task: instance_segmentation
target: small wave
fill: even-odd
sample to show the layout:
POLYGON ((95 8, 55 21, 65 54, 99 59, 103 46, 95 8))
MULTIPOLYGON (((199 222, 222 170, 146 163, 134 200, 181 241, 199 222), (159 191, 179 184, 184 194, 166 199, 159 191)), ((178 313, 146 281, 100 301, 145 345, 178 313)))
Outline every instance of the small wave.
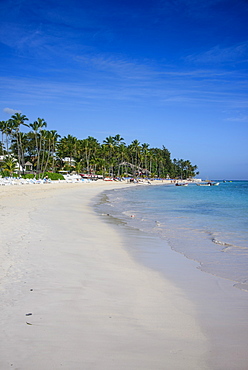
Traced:
POLYGON ((234 288, 235 287, 239 289, 244 291, 248 291, 248 283, 246 282, 242 282, 240 283, 234 284, 234 288))
POLYGON ((227 252, 233 248, 234 249, 246 250, 248 249, 247 247, 243 247, 235 245, 220 241, 214 238, 213 237, 212 242, 218 245, 224 246, 224 249, 223 247, 222 252, 227 252))
POLYGON ((220 241, 214 238, 212 240, 213 243, 224 246, 229 246, 227 247, 231 246, 232 246, 232 245, 225 242, 220 241))

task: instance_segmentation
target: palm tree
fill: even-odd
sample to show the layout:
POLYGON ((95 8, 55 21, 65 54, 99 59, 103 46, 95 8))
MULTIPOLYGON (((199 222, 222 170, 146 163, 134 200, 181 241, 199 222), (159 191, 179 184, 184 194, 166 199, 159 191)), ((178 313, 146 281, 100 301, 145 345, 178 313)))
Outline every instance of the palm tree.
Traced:
POLYGON ((97 151, 100 147, 98 140, 91 136, 88 136, 88 138, 84 140, 82 144, 85 157, 86 165, 86 171, 88 174, 92 171, 91 170, 92 156, 94 158, 96 155, 97 151))
POLYGON ((40 130, 40 153, 41 157, 40 172, 44 173, 45 160, 47 147, 48 131, 46 130, 40 130))
POLYGON ((116 134, 113 139, 114 139, 115 142, 118 147, 122 144, 126 144, 124 142, 124 138, 123 138, 118 134, 116 134))
POLYGON ((52 130, 50 131, 51 135, 51 147, 52 163, 52 170, 54 173, 55 169, 55 156, 56 148, 58 141, 58 140, 60 137, 60 136, 57 132, 56 130, 52 130))
POLYGON ((156 159, 156 154, 154 153, 154 149, 150 149, 149 152, 148 156, 149 160, 149 168, 150 174, 151 174, 155 173, 153 172, 155 159, 156 159))
POLYGON ((186 179, 190 177, 194 177, 194 176, 199 173, 197 173, 196 174, 197 166, 193 166, 189 160, 185 160, 187 161, 183 161, 183 177, 186 179))
POLYGON ((103 140, 103 145, 108 148, 108 152, 109 170, 109 175, 112 176, 113 176, 113 168, 114 166, 113 155, 115 147, 115 141, 114 137, 110 136, 103 140))
POLYGON ((6 126, 6 121, 0 121, 0 130, 2 134, 2 148, 4 148, 4 137, 6 126))
POLYGON ((71 168, 72 164, 72 161, 76 155, 77 153, 77 149, 79 142, 77 138, 71 135, 66 136, 68 137, 63 137, 58 144, 57 149, 58 154, 60 158, 70 157, 69 158, 69 165, 71 168))
POLYGON ((75 171, 78 173, 76 174, 80 174, 82 170, 82 161, 80 160, 78 161, 76 161, 75 166, 75 171))
MULTIPOLYGON (((29 127, 29 125, 24 122, 28 120, 27 116, 20 113, 14 113, 16 114, 12 115, 10 120, 9 121, 12 125, 12 129, 14 132, 14 136, 16 137, 17 141, 18 158, 19 166, 20 166, 20 163, 24 169, 24 153, 22 152, 22 148, 20 132, 20 126, 23 125, 27 127, 29 127)), ((20 167, 19 169, 20 172, 20 167)))
POLYGON ((113 137, 115 150, 116 154, 116 157, 118 161, 118 171, 117 175, 119 178, 120 174, 120 170, 121 166, 120 166, 122 161, 120 159, 122 155, 123 151, 123 147, 125 147, 124 138, 121 137, 121 135, 117 134, 113 137))
POLYGON ((102 144, 101 147, 100 152, 100 156, 101 158, 104 162, 105 168, 105 173, 106 171, 107 163, 108 163, 107 159, 108 155, 108 147, 106 145, 102 144))
POLYGON ((107 146, 105 147, 108 147, 110 151, 112 151, 115 145, 115 140, 113 136, 109 136, 108 138, 107 136, 105 140, 103 140, 103 144, 107 146))
POLYGON ((4 147, 2 142, 0 142, 0 155, 3 155, 4 153, 4 147))
POLYGON ((149 151, 148 152, 149 145, 148 143, 144 143, 140 146, 142 146, 142 153, 144 160, 144 166, 143 166, 146 170, 147 168, 147 158, 149 151))
MULTIPOLYGON (((129 146, 129 150, 132 157, 132 161, 137 170, 139 166, 140 150, 141 150, 140 143, 138 140, 133 140, 129 146)), ((135 176, 135 173, 134 174, 135 176)))
POLYGON ((53 135, 51 131, 46 131, 46 133, 44 137, 45 141, 44 150, 44 152, 46 156, 46 161, 43 169, 42 176, 43 178, 44 176, 44 174, 47 170, 49 161, 51 158, 51 150, 53 139, 53 135))
MULTIPOLYGON (((118 148, 118 156, 119 160, 118 169, 118 178, 121 174, 122 176, 123 171, 121 171, 122 166, 121 166, 124 161, 126 156, 127 156, 127 149, 124 143, 122 143, 118 148)), ((127 167, 125 171, 126 173, 127 171, 127 167)))
POLYGON ((184 178, 183 177, 184 164, 184 160, 183 159, 179 159, 181 160, 178 160, 178 164, 180 173, 180 179, 184 178))
POLYGON ((32 125, 32 122, 29 126, 33 129, 35 137, 36 147, 37 162, 36 167, 36 173, 38 173, 40 169, 40 160, 41 148, 41 144, 42 136, 39 134, 42 128, 47 127, 47 124, 43 118, 37 118, 37 122, 36 120, 32 125))
POLYGON ((157 161, 158 167, 157 171, 157 175, 160 179, 161 178, 163 173, 164 167, 164 161, 162 156, 161 153, 158 156, 157 161))
POLYGON ((13 133, 14 125, 11 121, 12 120, 7 120, 9 121, 1 121, 0 124, 0 130, 2 133, 2 144, 4 148, 4 136, 5 134, 6 150, 8 155, 9 149, 9 144, 11 137, 13 133))
POLYGON ((9 171, 10 176, 12 176, 14 171, 15 171, 17 165, 16 161, 13 157, 9 156, 6 156, 3 162, 3 170, 7 171, 8 173, 9 171))
POLYGON ((19 172, 21 166, 24 174, 26 157, 30 155, 29 154, 31 150, 31 146, 32 144, 30 140, 30 136, 29 133, 27 133, 19 132, 18 135, 13 135, 10 148, 12 153, 16 158, 20 158, 18 156, 18 150, 21 155, 21 164, 19 161, 19 172))
POLYGON ((100 171, 103 177, 104 175, 105 177, 106 172, 106 168, 107 164, 106 160, 103 158, 98 158, 97 161, 97 165, 100 170, 100 171))

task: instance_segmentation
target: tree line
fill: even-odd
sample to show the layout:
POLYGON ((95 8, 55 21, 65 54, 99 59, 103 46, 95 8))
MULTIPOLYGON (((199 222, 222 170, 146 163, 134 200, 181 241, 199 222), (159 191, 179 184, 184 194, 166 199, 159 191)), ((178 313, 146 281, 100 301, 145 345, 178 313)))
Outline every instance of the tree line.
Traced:
POLYGON ((128 146, 119 134, 107 137, 101 144, 96 138, 89 136, 84 139, 79 139, 69 134, 67 136, 61 137, 56 130, 47 130, 47 123, 43 118, 39 118, 32 123, 28 123, 28 118, 24 115, 20 113, 15 113, 9 120, 0 122, 0 131, 2 135, 0 146, 0 153, 4 158, 1 164, 2 171, 8 171, 12 174, 16 169, 17 163, 19 164, 18 173, 24 172, 27 162, 31 164, 31 171, 39 176, 43 176, 45 172, 49 171, 53 172, 64 171, 81 173, 114 177, 133 176, 167 178, 165 177, 186 179, 194 176, 198 174, 196 165, 192 165, 189 160, 177 159, 171 159, 171 154, 164 146, 162 148, 150 148, 149 143, 141 143, 137 140, 133 140, 128 146), (27 134, 21 130, 24 127, 31 129, 27 134))

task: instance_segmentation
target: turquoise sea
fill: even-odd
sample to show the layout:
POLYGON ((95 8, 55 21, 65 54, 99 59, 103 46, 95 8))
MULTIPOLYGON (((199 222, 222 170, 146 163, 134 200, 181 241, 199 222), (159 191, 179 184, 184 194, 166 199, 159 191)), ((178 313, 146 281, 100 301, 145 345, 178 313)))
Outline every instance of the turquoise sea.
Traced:
MULTIPOLYGON (((248 181, 234 181, 232 182, 220 182, 220 186, 200 187, 190 183, 188 187, 177 187, 173 185, 131 185, 127 188, 107 191, 97 207, 99 212, 110 215, 119 220, 126 226, 140 230, 148 235, 157 235, 162 240, 166 240, 164 246, 182 254, 187 258, 198 262, 201 270, 214 275, 231 280, 236 287, 248 291, 248 181)), ((160 258, 158 253, 156 258, 160 258)))

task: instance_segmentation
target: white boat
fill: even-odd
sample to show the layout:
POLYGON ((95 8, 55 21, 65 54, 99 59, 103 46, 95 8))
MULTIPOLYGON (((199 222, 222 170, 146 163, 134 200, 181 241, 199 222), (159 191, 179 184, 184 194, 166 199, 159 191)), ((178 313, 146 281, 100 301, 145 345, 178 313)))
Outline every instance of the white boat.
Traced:
POLYGON ((219 182, 214 182, 210 181, 205 183, 201 183, 195 184, 198 186, 218 186, 219 184, 219 182))

